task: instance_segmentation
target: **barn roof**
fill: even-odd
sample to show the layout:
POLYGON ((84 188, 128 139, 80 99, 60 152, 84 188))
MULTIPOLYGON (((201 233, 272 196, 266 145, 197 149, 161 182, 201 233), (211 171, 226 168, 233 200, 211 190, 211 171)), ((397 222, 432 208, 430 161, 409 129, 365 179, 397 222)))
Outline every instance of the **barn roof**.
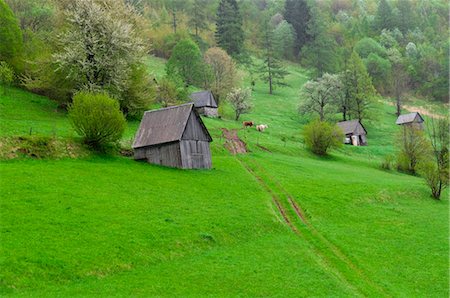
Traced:
POLYGON ((417 123, 421 123, 425 121, 424 120, 422 116, 417 112, 412 112, 414 113, 410 113, 402 115, 401 115, 397 118, 396 123, 398 125, 411 123, 415 122, 415 119, 417 119, 417 123))
POLYGON ((195 92, 190 95, 190 97, 193 101, 196 108, 205 107, 209 107, 216 108, 218 107, 213 95, 211 91, 198 91, 200 92, 195 92))
POLYGON ((362 125, 358 119, 356 119, 354 120, 342 121, 337 123, 338 126, 343 130, 344 134, 351 134, 357 132, 358 128, 358 127, 362 127, 363 131, 364 129, 365 134, 367 134, 367 132, 363 125, 362 125))
POLYGON ((194 107, 194 103, 189 103, 182 105, 159 109, 145 112, 141 122, 132 147, 136 148, 171 142, 177 141, 181 140, 187 124, 191 112, 193 112, 209 139, 212 140, 210 135, 203 122, 193 107, 194 107))

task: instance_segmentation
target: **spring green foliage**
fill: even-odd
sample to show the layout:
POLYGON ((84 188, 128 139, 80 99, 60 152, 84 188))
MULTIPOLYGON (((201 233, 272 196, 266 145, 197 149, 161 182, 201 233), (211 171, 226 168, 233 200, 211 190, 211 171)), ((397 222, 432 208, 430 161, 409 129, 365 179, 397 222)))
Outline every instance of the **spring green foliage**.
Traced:
POLYGON ((183 84, 182 80, 177 80, 166 76, 166 77, 161 78, 158 82, 157 92, 156 97, 156 101, 162 105, 163 107, 167 107, 175 104, 179 102, 183 102, 187 100, 187 91, 183 84))
POLYGON ((199 35, 199 31, 205 30, 208 29, 207 16, 207 10, 206 12, 208 1, 206 0, 194 0, 192 6, 190 14, 190 18, 188 22, 188 25, 192 27, 194 30, 196 36, 198 37, 199 35))
POLYGON ((236 0, 221 0, 217 11, 216 28, 215 37, 217 45, 227 51, 228 54, 235 58, 244 53, 243 52, 244 33, 242 27, 242 17, 240 13, 238 5, 236 0))
POLYGON ((106 94, 97 93, 97 94, 86 92, 79 92, 74 96, 72 104, 69 109, 69 117, 74 129, 83 139, 85 143, 94 148, 101 148, 120 139, 125 129, 126 121, 120 109, 117 101, 111 98, 106 94))
POLYGON ((306 147, 314 153, 320 156, 326 155, 329 150, 335 148, 339 148, 342 144, 344 137, 343 133, 337 125, 334 125, 327 122, 318 120, 315 120, 305 126, 303 130, 303 134, 304 140, 306 147))
POLYGON ((7 93, 6 92, 6 87, 11 85, 14 79, 14 72, 12 68, 5 62, 4 61, 0 61, 0 85, 2 85, 3 89, 3 94, 7 93))
MULTIPOLYGON (((374 53, 370 53, 366 59, 363 59, 368 72, 372 79, 374 87, 378 90, 388 90, 385 85, 387 79, 390 79, 391 72, 392 70, 392 66, 389 60, 381 57, 374 53)), ((394 73, 393 75, 402 75, 394 73)))
POLYGON ((204 85, 206 89, 211 90, 217 103, 220 104, 220 99, 226 97, 233 87, 237 87, 241 82, 238 73, 236 64, 230 56, 222 48, 214 47, 207 50, 204 55, 204 61, 206 64, 206 71, 208 76, 204 85))
POLYGON ((21 66, 21 61, 20 61, 23 44, 22 37, 22 33, 19 27, 18 21, 14 14, 4 0, 0 0, 0 61, 4 61, 13 66, 17 71, 21 66))
POLYGON ((346 93, 348 94, 350 103, 350 114, 355 118, 360 120, 366 119, 369 115, 369 109, 374 96, 375 92, 371 79, 362 60, 356 52, 353 52, 348 63, 346 72, 344 85, 346 89, 346 93))
POLYGON ((431 151, 431 147, 422 129, 413 125, 403 125, 401 130, 398 134, 398 139, 397 143, 398 145, 397 168, 402 171, 407 172, 412 174, 416 174, 417 166, 421 163, 427 162, 430 156, 431 151))
POLYGON ((354 49, 357 52, 361 58, 366 58, 372 53, 377 55, 381 57, 385 57, 386 55, 386 49, 378 43, 378 42, 371 38, 363 38, 356 43, 354 49))
MULTIPOLYGON (((379 169, 381 157, 394 152, 395 140, 391 138, 399 128, 395 124, 395 109, 384 101, 374 103, 379 119, 364 124, 369 132, 369 147, 344 146, 331 152, 327 157, 317 157, 305 150, 301 133, 304 121, 297 116, 298 88, 308 80, 307 72, 296 64, 288 63, 287 87, 270 96, 265 85, 257 84, 252 96, 253 110, 244 119, 270 125, 263 134, 251 128, 237 132, 252 152, 232 157, 223 147, 222 128, 237 129, 242 125, 232 120, 234 112, 226 109, 222 119, 203 119, 214 140, 211 144, 214 170, 208 171, 183 171, 140 163, 124 157, 102 156, 56 160, 36 160, 25 158, 0 162, 0 194, 9 200, 2 200, 0 220, 5 231, 2 235, 2 294, 14 296, 54 296, 99 295, 120 296, 164 296, 168 293, 179 296, 340 296, 448 296, 448 190, 444 191, 440 203, 429 198, 430 191, 422 178, 379 169), (283 221, 272 198, 273 193, 278 196, 289 217, 300 233, 296 236, 283 221), (290 206, 287 195, 305 211, 305 217, 315 230, 311 232, 290 206), (244 166, 248 166, 272 190, 271 194, 244 166), (333 254, 337 247, 338 254, 351 260, 352 264, 347 264, 333 254), (257 141, 271 153, 257 146, 257 141), (201 192, 197 186, 201 180, 201 192)), ((57 136, 71 137, 73 131, 64 112, 55 112, 56 104, 44 97, 11 87, 6 96, 0 96, 0 132, 2 136, 27 134, 31 125, 34 131, 51 136, 55 127, 57 136)), ((162 60, 151 58, 148 66, 157 77, 165 75, 162 60)), ((129 141, 136 132, 139 122, 131 120, 122 141, 129 141)), ((430 110, 441 114, 444 105, 434 104, 430 110)))
POLYGON ((172 53, 166 65, 166 71, 168 75, 173 77, 182 79, 186 85, 195 85, 199 86, 203 82, 204 76, 204 65, 199 47, 196 43, 189 39, 185 39, 178 42, 174 48, 172 53))
POLYGON ((284 20, 283 19, 276 27, 273 31, 273 41, 274 47, 279 57, 291 60, 294 58, 294 52, 295 32, 291 24, 284 20))

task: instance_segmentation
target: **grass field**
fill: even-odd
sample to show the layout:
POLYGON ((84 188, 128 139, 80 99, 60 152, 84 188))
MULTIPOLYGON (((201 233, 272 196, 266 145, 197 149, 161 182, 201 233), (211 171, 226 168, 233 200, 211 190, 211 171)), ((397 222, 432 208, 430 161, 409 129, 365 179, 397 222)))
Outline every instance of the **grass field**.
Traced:
MULTIPOLYGON (((352 296, 449 297, 448 256, 448 190, 441 201, 432 200, 422 179, 392 171, 382 171, 379 166, 383 156, 394 153, 396 129, 394 107, 379 101, 374 105, 375 117, 367 123, 369 147, 345 146, 324 159, 316 157, 303 148, 301 128, 306 121, 297 115, 300 87, 308 78, 297 65, 290 65, 289 87, 276 90, 273 96, 267 95, 267 86, 258 82, 253 97, 254 110, 242 119, 269 124, 269 129, 263 133, 248 129, 239 131, 239 135, 247 144, 251 153, 232 157, 224 148, 220 128, 240 128, 240 123, 227 119, 204 119, 212 135, 213 170, 209 171, 191 171, 172 169, 137 162, 125 157, 93 154, 79 159, 40 159, 22 158, 0 161, 1 216, 0 291, 1 296, 208 296, 348 297, 352 296)), ((58 138, 76 138, 64 112, 56 111, 56 105, 46 98, 11 88, 7 95, 0 95, 0 134, 2 138, 30 134, 48 135, 58 138)), ((151 59, 148 65, 157 77, 163 73, 164 61, 151 59)), ((131 122, 123 139, 127 141, 134 135, 138 122, 131 122)))

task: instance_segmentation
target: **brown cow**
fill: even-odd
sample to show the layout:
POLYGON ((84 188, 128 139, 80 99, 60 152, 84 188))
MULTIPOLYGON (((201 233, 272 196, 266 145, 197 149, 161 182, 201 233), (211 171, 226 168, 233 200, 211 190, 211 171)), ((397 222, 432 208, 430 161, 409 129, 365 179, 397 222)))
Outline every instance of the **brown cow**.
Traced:
POLYGON ((243 126, 244 128, 248 127, 252 127, 254 124, 254 122, 252 121, 243 121, 243 126))

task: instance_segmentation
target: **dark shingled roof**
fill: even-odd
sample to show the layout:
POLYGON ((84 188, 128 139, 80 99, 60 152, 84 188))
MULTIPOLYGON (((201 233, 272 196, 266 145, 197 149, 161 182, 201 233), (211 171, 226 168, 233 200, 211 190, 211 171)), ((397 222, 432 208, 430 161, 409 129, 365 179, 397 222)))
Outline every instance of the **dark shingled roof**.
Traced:
POLYGON ((414 113, 410 113, 402 115, 401 115, 397 118, 396 123, 398 125, 412 123, 414 122, 416 118, 418 119, 417 121, 417 123, 421 123, 425 121, 424 120, 421 115, 417 112, 412 112, 414 113), (419 117, 417 118, 417 115, 419 117))
POLYGON ((190 95, 190 97, 193 101, 196 108, 205 107, 209 107, 216 108, 218 107, 213 95, 210 91, 202 91, 198 92, 195 92, 190 95))
MULTIPOLYGON (((342 121, 337 123, 338 126, 343 130, 344 134, 353 134, 358 133, 358 128, 362 128, 363 131, 364 129, 365 134, 367 134, 367 131, 366 130, 359 121, 360 120, 356 119, 354 120, 342 121)), ((361 132, 359 133, 360 135, 362 131, 361 132)))
POLYGON ((193 108, 194 104, 192 103, 185 104, 151 111, 146 111, 142 119, 132 147, 136 148, 171 142, 181 140, 186 127, 187 122, 192 111, 193 111, 206 133, 208 137, 212 140, 203 122, 193 108))

